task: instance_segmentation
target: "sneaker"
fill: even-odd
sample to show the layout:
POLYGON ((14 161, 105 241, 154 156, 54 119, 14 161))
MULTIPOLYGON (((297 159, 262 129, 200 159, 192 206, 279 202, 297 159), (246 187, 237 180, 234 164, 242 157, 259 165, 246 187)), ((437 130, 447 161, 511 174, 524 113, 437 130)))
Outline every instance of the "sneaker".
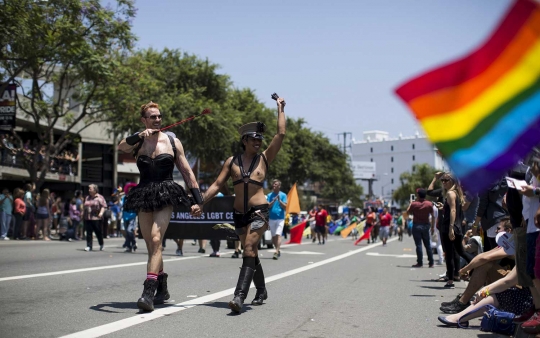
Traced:
POLYGON ((92 251, 92 248, 91 247, 87 247, 83 250, 87 252, 92 251))
POLYGON ((324 245, 325 244, 325 240, 323 238, 322 244, 324 245))
POLYGON ((197 245, 197 241, 195 240, 193 240, 192 244, 193 246, 197 245))
POLYGON ((241 254, 237 251, 235 251, 231 257, 232 258, 239 258, 239 254, 241 254))
POLYGON ((441 303, 441 307, 447 307, 454 303, 459 302, 459 301, 462 296, 462 294, 458 294, 455 299, 450 302, 443 302, 441 303))
POLYGON ((278 253, 274 253, 273 258, 274 260, 278 260, 279 256, 278 253))
POLYGON ((464 304, 459 301, 458 301, 446 307, 441 307, 440 310, 445 313, 450 314, 455 314, 460 312, 466 309, 470 304, 464 304))
POLYGON ((124 252, 129 253, 133 252, 132 251, 132 249, 130 248, 126 248, 124 251, 124 252))
POLYGON ((455 289, 455 285, 452 283, 450 283, 452 284, 448 283, 444 285, 444 288, 449 289, 455 289))
POLYGON ((179 256, 183 256, 183 254, 182 250, 178 249, 176 251, 176 255, 179 256))
POLYGON ((198 253, 200 253, 204 254, 205 253, 205 249, 201 248, 198 250, 198 253))
POLYGON ((529 334, 533 334, 540 333, 540 310, 536 310, 536 311, 532 316, 531 318, 524 322, 521 326, 524 332, 529 334))
POLYGON ((213 252, 208 256, 212 257, 216 257, 218 258, 220 257, 220 253, 218 252, 213 252))
POLYGON ((281 252, 279 251, 278 253, 278 257, 281 257, 281 252))
POLYGON ((0 239, 2 239, 3 240, 8 241, 11 239, 7 237, 4 237, 0 239))
POLYGON ((383 247, 387 247, 387 244, 383 244, 383 247))
POLYGON ((429 264, 429 268, 434 268, 434 264, 432 263, 433 264, 429 264))
POLYGON ((424 266, 422 264, 418 264, 417 262, 417 264, 410 266, 413 268, 421 268, 424 266))
POLYGON ((102 244, 100 247, 100 251, 104 251, 104 247, 102 244))

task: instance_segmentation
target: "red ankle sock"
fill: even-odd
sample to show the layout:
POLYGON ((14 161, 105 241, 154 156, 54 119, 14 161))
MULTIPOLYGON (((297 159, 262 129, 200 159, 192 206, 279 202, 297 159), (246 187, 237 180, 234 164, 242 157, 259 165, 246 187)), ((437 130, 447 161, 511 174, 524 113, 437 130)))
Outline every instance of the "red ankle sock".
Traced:
POLYGON ((159 275, 163 275, 164 274, 163 269, 161 269, 158 274, 159 275))
POLYGON ((147 273, 147 278, 145 279, 150 280, 157 280, 158 276, 157 274, 153 273, 149 273, 151 272, 147 273))

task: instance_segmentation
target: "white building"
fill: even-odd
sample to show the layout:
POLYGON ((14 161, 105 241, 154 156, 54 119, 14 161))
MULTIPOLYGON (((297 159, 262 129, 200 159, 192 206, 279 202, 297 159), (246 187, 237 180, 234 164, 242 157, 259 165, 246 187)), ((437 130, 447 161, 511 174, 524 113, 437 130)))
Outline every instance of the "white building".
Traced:
MULTIPOLYGON (((397 138, 389 138, 388 132, 380 131, 364 131, 362 141, 353 141, 351 145, 352 161, 376 162, 376 170, 373 185, 373 195, 382 197, 386 200, 390 200, 394 190, 400 186, 400 182, 399 178, 402 173, 407 171, 411 172, 414 164, 419 164, 426 163, 440 170, 445 170, 447 165, 438 153, 436 149, 425 136, 422 136, 417 132, 415 136, 407 137, 400 136, 397 138)), ((363 186, 365 194, 368 194, 368 180, 361 180, 357 182, 363 186)))

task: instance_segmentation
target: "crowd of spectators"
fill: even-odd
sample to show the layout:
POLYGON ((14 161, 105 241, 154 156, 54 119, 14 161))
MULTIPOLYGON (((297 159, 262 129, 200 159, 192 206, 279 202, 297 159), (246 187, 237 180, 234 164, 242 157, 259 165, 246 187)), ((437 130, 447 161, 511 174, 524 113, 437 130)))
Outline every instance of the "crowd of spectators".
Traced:
MULTIPOLYGON (((0 197, 0 240, 41 240, 48 241, 52 239, 72 241, 87 239, 87 248, 91 248, 92 232, 96 235, 102 246, 103 238, 121 237, 125 235, 124 231, 122 213, 122 205, 124 194, 121 187, 115 190, 114 194, 108 198, 108 202, 98 192, 97 185, 90 185, 88 195, 84 196, 81 190, 76 190, 72 196, 61 197, 47 188, 37 192, 34 184, 28 183, 22 188, 15 188, 12 192, 4 188, 0 197), (100 200, 98 212, 92 212, 92 202, 96 196, 100 200)), ((130 239, 131 248, 133 247, 134 235, 130 239)))
MULTIPOLYGON (((37 140, 32 141, 26 140, 23 144, 22 148, 17 148, 14 136, 7 134, 0 134, 0 165, 5 166, 17 167, 22 168, 24 158, 18 155, 22 153, 25 158, 32 159, 37 152, 38 165, 42 165, 46 155, 47 147, 44 145, 37 149, 37 140)), ((77 175, 77 171, 79 158, 79 154, 75 151, 69 149, 65 149, 56 156, 49 156, 50 166, 49 172, 56 173, 67 175, 77 175)))

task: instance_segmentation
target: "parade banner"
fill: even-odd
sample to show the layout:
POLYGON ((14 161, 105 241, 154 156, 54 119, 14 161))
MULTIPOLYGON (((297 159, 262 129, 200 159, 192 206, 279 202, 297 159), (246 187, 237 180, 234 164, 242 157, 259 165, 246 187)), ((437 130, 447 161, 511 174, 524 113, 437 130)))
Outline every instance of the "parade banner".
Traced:
POLYGON ((190 207, 181 207, 174 209, 169 226, 165 234, 165 238, 172 239, 227 239, 227 237, 234 236, 233 207, 234 199, 233 195, 232 196, 218 197, 211 200, 204 206, 201 217, 193 217, 190 213, 190 207))
MULTIPOLYGON (((3 92, 0 92, 0 131, 9 131, 15 128, 16 124, 16 84, 8 84, 6 88, 3 92)), ((4 85, 0 83, 0 88, 4 85)))

